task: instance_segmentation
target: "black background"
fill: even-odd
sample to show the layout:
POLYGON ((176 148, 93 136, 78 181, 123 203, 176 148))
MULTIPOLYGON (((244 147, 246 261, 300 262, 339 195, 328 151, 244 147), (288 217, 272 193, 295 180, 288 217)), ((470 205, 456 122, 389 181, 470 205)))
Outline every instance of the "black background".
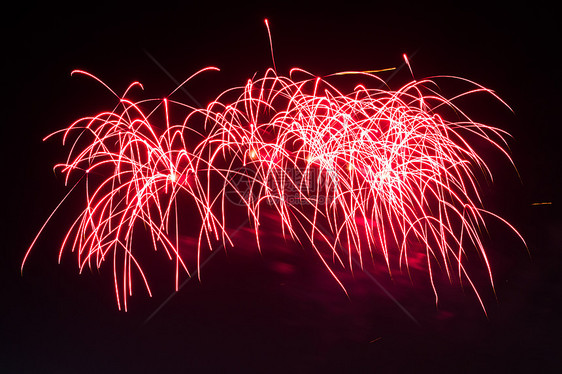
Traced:
MULTIPOLYGON (((558 372, 562 366, 560 355, 562 281, 560 245, 562 222, 558 214, 560 179, 559 115, 560 102, 559 23, 554 10, 543 4, 514 2, 506 7, 472 3, 457 6, 427 3, 334 3, 266 5, 220 4, 103 4, 98 2, 69 5, 22 5, 4 14, 2 25, 2 141, 3 165, 2 304, 0 366, 3 372, 99 373, 104 372, 393 372, 520 372, 558 372), (304 249, 289 255, 266 250, 261 256, 252 246, 219 254, 203 269, 203 282, 190 282, 145 324, 147 318, 173 290, 173 280, 165 278, 151 300, 138 288, 127 313, 117 311, 113 295, 110 269, 78 275, 73 255, 67 254, 57 266, 58 245, 76 207, 66 208, 48 227, 20 275, 21 258, 39 228, 66 192, 61 177, 52 173, 52 166, 66 156, 58 138, 42 142, 43 137, 81 116, 112 107, 114 99, 94 81, 69 75, 74 68, 90 71, 121 93, 132 80, 142 81, 147 97, 163 97, 176 86, 147 55, 149 51, 179 82, 208 64, 221 68, 221 73, 209 73, 185 88, 202 102, 266 69, 272 63, 263 18, 271 21, 276 65, 281 73, 296 65, 319 75, 345 70, 369 70, 401 65, 403 52, 409 54, 416 78, 447 73, 471 79, 492 89, 513 108, 513 113, 489 99, 466 103, 476 118, 511 132, 510 149, 521 178, 497 152, 486 157, 497 179, 483 188, 486 207, 513 223, 527 240, 530 254, 504 226, 491 222, 487 242, 497 286, 497 302, 489 290, 483 296, 488 309, 487 319, 470 290, 445 285, 437 309, 430 288, 424 281, 404 286, 379 273, 376 277, 416 317, 417 325, 374 285, 360 276, 348 280, 349 300, 325 272, 318 260, 304 249), (280 257, 292 270, 278 272, 280 257), (546 201, 553 204, 538 206, 531 204, 546 201)), ((405 69, 389 83, 396 88, 411 78, 405 69)))

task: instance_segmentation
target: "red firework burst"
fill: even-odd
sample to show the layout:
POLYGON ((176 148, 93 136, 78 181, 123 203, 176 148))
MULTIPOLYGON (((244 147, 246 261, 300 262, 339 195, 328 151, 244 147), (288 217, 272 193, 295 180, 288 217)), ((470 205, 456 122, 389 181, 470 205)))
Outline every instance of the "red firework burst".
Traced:
POLYGON ((203 243, 211 248, 214 241, 234 245, 225 229, 233 198, 246 209, 259 247, 260 241, 259 228, 263 209, 276 211, 285 235, 310 244, 326 267, 342 287, 332 268, 332 263, 351 268, 355 255, 362 266, 365 257, 380 252, 390 270, 391 252, 395 249, 400 266, 407 266, 413 251, 422 251, 427 260, 427 270, 436 296, 433 276, 435 264, 440 264, 448 276, 467 280, 484 306, 466 269, 465 250, 474 249, 483 259, 493 288, 492 273, 480 235, 485 215, 497 217, 513 229, 506 221, 482 208, 476 178, 478 170, 491 177, 489 168, 470 144, 469 138, 477 137, 505 153, 505 131, 471 120, 455 103, 460 97, 478 93, 487 93, 500 100, 493 92, 475 83, 455 77, 438 77, 411 82, 397 90, 390 90, 376 74, 365 72, 346 72, 320 78, 295 68, 288 76, 280 76, 271 68, 262 78, 249 80, 245 86, 226 90, 203 110, 166 99, 135 102, 127 98, 130 89, 141 84, 133 83, 120 98, 116 109, 78 120, 63 131, 65 140, 76 133, 67 161, 57 166, 68 178, 78 173, 84 181, 86 202, 83 210, 68 230, 60 250, 60 256, 66 248, 76 253, 80 271, 86 266, 99 266, 108 258, 112 260, 118 306, 127 309, 127 297, 131 295, 134 270, 140 274, 149 293, 150 288, 134 250, 133 235, 139 224, 149 231, 153 249, 161 248, 175 264, 176 290, 181 271, 189 274, 188 267, 179 252, 177 200, 181 195, 192 200, 200 218, 197 258, 198 267, 203 243), (436 91, 438 79, 452 79, 471 86, 461 94, 447 99, 436 91), (170 124, 169 110, 172 105, 180 105, 189 112, 181 124, 170 124), (364 82, 349 92, 339 90, 336 83, 352 76, 364 82), (203 134, 194 130, 197 120, 205 123, 203 134), (186 138, 200 139, 191 148, 186 138), (423 245, 409 246, 413 241, 423 245))

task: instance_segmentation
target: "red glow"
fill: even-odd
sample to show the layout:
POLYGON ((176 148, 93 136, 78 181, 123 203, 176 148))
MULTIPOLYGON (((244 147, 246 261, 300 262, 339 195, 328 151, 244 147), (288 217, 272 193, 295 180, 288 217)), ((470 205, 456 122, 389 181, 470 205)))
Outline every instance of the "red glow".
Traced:
POLYGON ((68 248, 76 254, 79 268, 99 266, 108 258, 113 262, 117 306, 127 308, 127 297, 132 295, 133 272, 140 274, 150 295, 150 288, 140 264, 134 256, 133 232, 139 224, 148 230, 155 250, 162 249, 175 264, 176 289, 182 270, 189 274, 188 267, 179 253, 177 199, 183 196, 194 201, 200 220, 200 233, 196 250, 199 265, 202 245, 212 246, 215 239, 233 245, 225 230, 229 205, 227 193, 234 191, 246 208, 259 246, 259 228, 262 211, 270 208, 277 213, 285 235, 310 244, 342 288, 332 266, 353 267, 352 259, 356 256, 361 264, 374 253, 381 254, 390 268, 391 252, 395 250, 400 266, 408 267, 410 258, 420 258, 407 243, 413 241, 423 244, 412 248, 423 248, 428 273, 437 300, 433 277, 437 264, 449 276, 467 280, 484 306, 465 266, 465 251, 476 250, 482 257, 493 288, 492 271, 480 236, 488 214, 501 219, 481 207, 475 174, 479 169, 491 178, 490 170, 468 142, 468 136, 476 136, 503 152, 505 131, 473 121, 454 102, 461 96, 478 93, 495 94, 480 85, 455 77, 442 77, 472 85, 464 94, 448 99, 434 91, 436 78, 414 81, 396 90, 371 88, 384 82, 371 72, 341 72, 326 78, 316 77, 300 69, 293 69, 289 76, 279 76, 272 68, 261 78, 248 81, 245 86, 225 91, 203 110, 188 108, 190 112, 181 124, 170 123, 170 106, 182 104, 165 99, 139 102, 127 100, 128 89, 141 84, 133 83, 119 99, 117 109, 78 120, 63 131, 63 141, 75 136, 67 161, 56 166, 69 179, 74 173, 85 177, 86 205, 66 234, 59 253, 68 248), (242 167, 253 172, 244 176, 251 182, 252 199, 232 184, 242 167), (337 83, 350 75, 359 76, 364 83, 348 93, 338 91, 337 83), (189 148, 187 138, 200 139, 191 125, 194 121, 204 121, 207 129, 195 147, 189 148), (216 193, 212 185, 218 179, 222 184, 216 193), (149 113, 144 109, 150 101, 155 104, 149 113))

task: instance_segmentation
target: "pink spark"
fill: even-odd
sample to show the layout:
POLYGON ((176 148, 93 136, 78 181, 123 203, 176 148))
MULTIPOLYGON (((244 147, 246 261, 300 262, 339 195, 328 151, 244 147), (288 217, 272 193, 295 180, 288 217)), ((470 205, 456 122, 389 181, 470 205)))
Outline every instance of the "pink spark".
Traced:
MULTIPOLYGON (((179 252, 179 224, 177 201, 180 197, 193 201, 199 220, 199 235, 196 249, 198 267, 203 245, 211 248, 216 240, 225 245, 234 245, 226 231, 230 197, 233 192, 247 211, 259 247, 260 243, 259 225, 264 210, 274 211, 279 218, 284 235, 309 244, 340 286, 345 288, 334 272, 334 265, 353 269, 353 259, 358 258, 361 265, 375 254, 381 255, 390 270, 393 250, 401 267, 408 267, 410 258, 423 248, 428 274, 437 300, 434 272, 440 266, 449 277, 468 280, 484 309, 484 305, 466 267, 466 251, 473 250, 480 254, 493 289, 492 271, 480 234, 485 226, 485 215, 504 220, 482 208, 476 176, 481 171, 491 179, 490 169, 468 141, 468 136, 477 136, 509 157, 504 149, 506 133, 500 129, 473 121, 455 102, 464 95, 483 93, 497 97, 489 89, 460 78, 444 77, 414 81, 396 90, 375 88, 384 82, 372 72, 344 72, 321 78, 300 69, 293 69, 288 76, 278 75, 275 68, 269 70, 260 78, 248 80, 244 86, 224 91, 204 109, 196 109, 168 99, 134 102, 127 98, 130 89, 141 84, 135 82, 126 90, 113 110, 82 118, 63 130, 63 143, 73 136, 75 140, 65 163, 56 166, 66 177, 67 183, 76 173, 85 179, 85 206, 69 229, 61 246, 59 260, 65 250, 75 252, 80 272, 87 266, 100 267, 108 258, 113 264, 115 293, 119 308, 127 308, 127 297, 132 295, 133 272, 140 275, 149 294, 150 287, 140 262, 135 257, 134 232, 141 226, 149 233, 154 250, 162 250, 175 264, 176 290, 182 271, 189 275, 188 266, 179 252), (472 87, 454 98, 446 98, 434 90, 439 79, 453 79, 472 87), (363 83, 350 92, 342 92, 337 87, 338 80, 345 80, 350 74, 361 78, 363 83), (181 123, 173 124, 169 112, 178 105, 189 112, 181 123), (232 181, 241 177, 247 180, 251 194, 239 189, 232 181), (203 135, 194 130, 198 122, 206 124, 203 135)), ((272 54, 271 33, 266 19, 272 54)), ((102 82, 91 74, 78 71, 102 82)))

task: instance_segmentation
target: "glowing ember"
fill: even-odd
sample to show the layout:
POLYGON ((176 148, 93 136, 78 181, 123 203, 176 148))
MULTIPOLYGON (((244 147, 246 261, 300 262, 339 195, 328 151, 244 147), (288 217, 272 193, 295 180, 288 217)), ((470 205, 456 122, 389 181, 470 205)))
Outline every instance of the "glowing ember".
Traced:
POLYGON ((133 272, 140 274, 149 293, 150 289, 140 263, 135 256, 134 233, 137 227, 148 230, 154 250, 162 248, 175 265, 176 290, 182 269, 189 275, 188 267, 179 252, 179 224, 177 199, 184 196, 194 202, 200 221, 197 255, 198 267, 203 244, 212 248, 214 241, 234 245, 226 232, 228 214, 233 202, 245 206, 258 246, 260 220, 265 209, 276 212, 285 235, 309 244, 341 286, 331 266, 352 267, 354 257, 361 263, 377 254, 382 255, 390 269, 393 252, 401 266, 408 267, 413 251, 422 251, 426 261, 428 274, 437 297, 433 279, 436 264, 449 276, 467 280, 484 306, 465 266, 467 250, 476 250, 483 259, 493 288, 492 272, 480 237, 486 213, 500 218, 482 209, 475 174, 479 170, 491 177, 489 168, 468 142, 476 136, 503 152, 504 131, 473 121, 455 104, 455 100, 468 94, 487 93, 497 98, 489 89, 459 78, 447 77, 414 81, 396 90, 374 88, 385 82, 370 72, 342 72, 322 79, 294 68, 288 76, 280 76, 271 68, 262 78, 250 80, 242 87, 227 90, 203 110, 165 99, 134 102, 127 98, 130 89, 141 84, 134 82, 120 98, 115 110, 83 118, 64 129, 64 141, 74 135, 76 140, 65 163, 56 166, 69 178, 76 173, 84 177, 86 203, 83 210, 69 229, 60 249, 60 256, 66 248, 76 253, 79 268, 101 265, 108 257, 113 263, 117 306, 127 308, 127 297, 132 295, 133 272), (435 91, 437 79, 452 79, 472 87, 449 100, 435 91), (189 113, 180 124, 170 124, 170 105, 179 105, 189 113), (338 90, 337 82, 358 77, 363 83, 348 93, 338 90), (198 122, 206 124, 203 134, 194 131, 198 122))

